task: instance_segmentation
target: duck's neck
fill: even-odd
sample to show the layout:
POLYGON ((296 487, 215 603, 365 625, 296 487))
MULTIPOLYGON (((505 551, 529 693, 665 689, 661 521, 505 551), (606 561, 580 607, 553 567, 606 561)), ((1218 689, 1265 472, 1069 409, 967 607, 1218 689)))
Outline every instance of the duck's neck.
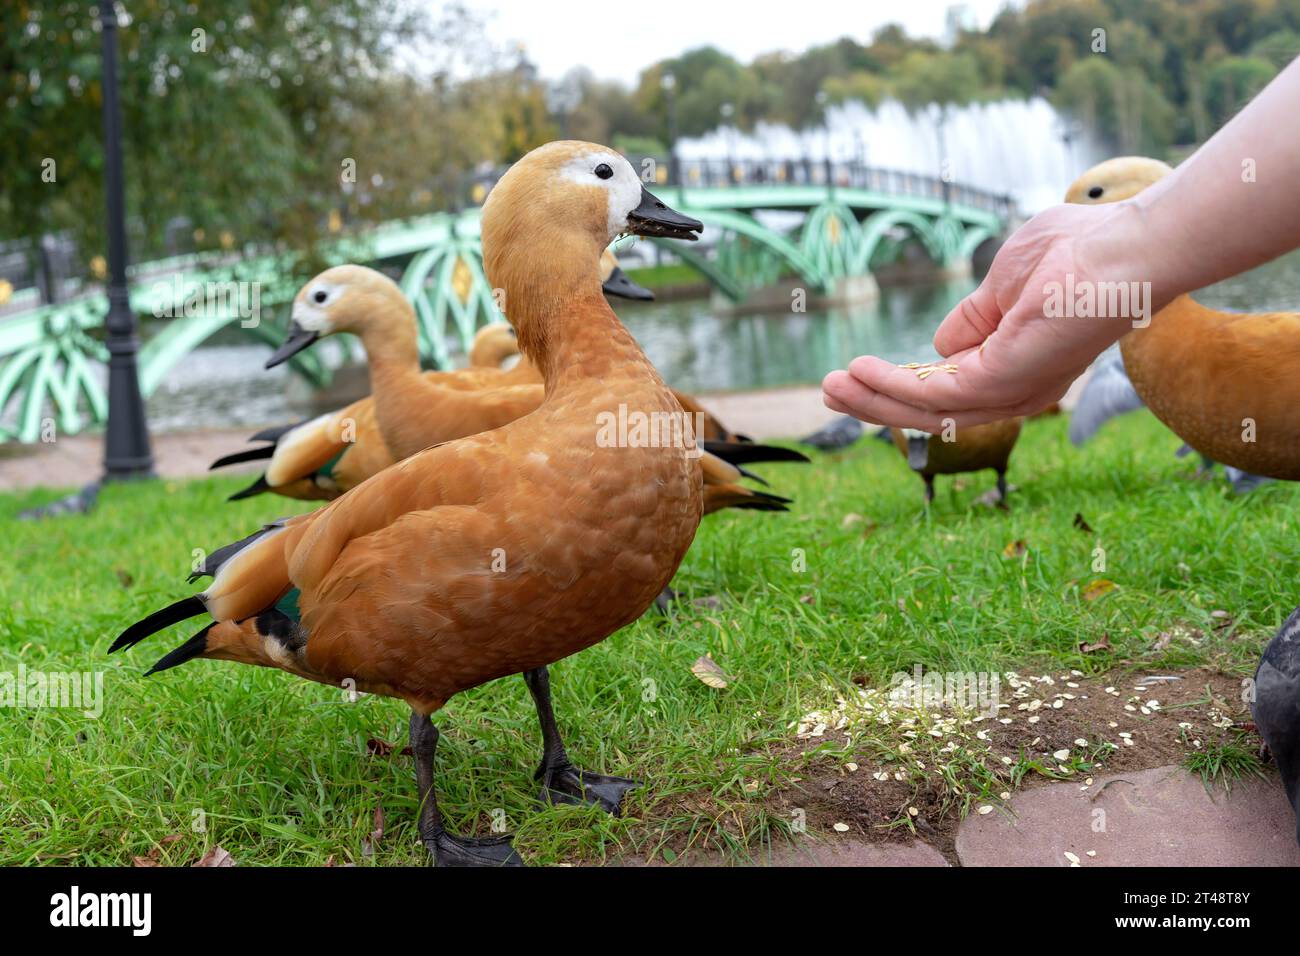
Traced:
POLYGON ((638 344, 618 319, 604 298, 598 275, 599 247, 593 242, 573 241, 549 248, 546 258, 518 254, 512 248, 496 256, 492 272, 505 292, 506 311, 517 332, 520 349, 542 375, 548 397, 595 378, 601 378, 618 371, 633 372, 649 366, 638 344))
POLYGON ((422 382, 417 333, 414 316, 403 316, 391 320, 377 321, 367 326, 360 335, 367 354, 372 391, 380 401, 386 395, 400 394, 422 382))

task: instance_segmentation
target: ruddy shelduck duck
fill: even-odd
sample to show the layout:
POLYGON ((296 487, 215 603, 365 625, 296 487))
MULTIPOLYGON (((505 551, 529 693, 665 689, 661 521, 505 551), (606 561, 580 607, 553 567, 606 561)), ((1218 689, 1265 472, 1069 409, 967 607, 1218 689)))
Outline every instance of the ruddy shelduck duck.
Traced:
MULTIPOLYGON (((507 360, 520 354, 512 332, 508 323, 497 323, 481 328, 476 336, 475 346, 470 355, 471 366, 498 368, 507 360)), ((750 442, 750 438, 727 428, 693 396, 676 389, 671 390, 685 411, 695 416, 702 425, 701 435, 705 440, 725 442, 750 442)), ((519 361, 505 373, 508 381, 514 383, 541 381, 540 374, 525 357, 521 356, 519 361)))
MULTIPOLYGON (((421 372, 415 312, 392 279, 363 266, 348 265, 331 268, 307 283, 296 296, 288 339, 267 364, 275 365, 327 335, 346 331, 360 336, 369 359, 374 394, 343 410, 288 430, 282 437, 271 431, 260 434, 274 444, 220 459, 212 467, 269 456, 266 472, 232 499, 270 491, 302 498, 334 498, 378 471, 427 447, 505 424, 539 407, 545 394, 539 371, 524 357, 517 368, 525 373, 490 371, 512 377, 506 386, 466 388, 448 383, 457 373, 421 372)), ((725 508, 786 511, 787 499, 749 489, 738 482, 741 477, 758 478, 744 469, 743 464, 766 461, 807 461, 800 453, 780 447, 706 439, 700 452, 704 467, 706 514, 725 508)), ((490 326, 479 333, 477 344, 494 353, 502 337, 490 326)), ((691 419, 693 434, 709 435, 703 415, 691 419)))
POLYGON ((499 181, 483 208, 482 241, 488 281, 505 291, 522 350, 545 376, 545 399, 534 411, 501 427, 420 451, 315 512, 276 523, 212 554, 203 569, 214 576, 209 587, 127 627, 109 650, 126 648, 169 625, 206 613, 212 622, 153 666, 154 673, 200 657, 275 667, 310 680, 401 698, 411 707, 410 733, 420 799, 419 832, 437 864, 519 864, 508 838, 470 839, 446 831, 436 801, 433 766, 438 734, 429 717, 458 692, 500 677, 523 672, 538 707, 543 736, 542 789, 547 796, 615 808, 633 781, 580 771, 568 760, 551 708, 546 666, 598 642, 641 615, 668 583, 694 537, 702 512, 702 465, 688 446, 598 442, 599 423, 625 407, 649 415, 681 415, 680 407, 601 294, 597 265, 602 251, 620 233, 694 240, 703 226, 650 195, 624 157, 608 148, 582 142, 556 142, 527 153, 499 181), (539 245, 556 253, 545 258, 530 253, 539 245))
MULTIPOLYGON (((1300 313, 1233 313, 1207 308, 1183 294, 1157 313, 1145 327, 1134 328, 1119 341, 1122 364, 1135 393, 1157 418, 1204 458, 1255 475, 1291 480, 1300 480, 1300 389, 1293 370, 1300 366, 1300 313)), ((1143 157, 1121 157, 1102 163, 1082 175, 1067 191, 1066 202, 1094 204, 1127 200, 1171 171, 1167 164, 1143 157)))
POLYGON ((1020 434, 1023 418, 1013 418, 954 430, 949 434, 932 435, 923 431, 893 428, 890 433, 895 445, 913 470, 922 476, 925 486, 925 501, 930 504, 934 497, 934 476, 941 474, 954 474, 992 469, 996 472, 997 502, 1004 503, 1007 496, 1006 474, 1010 456, 1020 434))

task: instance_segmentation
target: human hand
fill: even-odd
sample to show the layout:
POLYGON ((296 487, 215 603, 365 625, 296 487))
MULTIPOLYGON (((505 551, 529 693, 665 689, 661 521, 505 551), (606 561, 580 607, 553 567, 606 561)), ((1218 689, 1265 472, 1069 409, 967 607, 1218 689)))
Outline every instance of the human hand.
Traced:
MULTIPOLYGON (((1129 202, 1103 206, 1061 205, 1038 214, 1010 237, 998 253, 984 282, 949 313, 934 336, 934 346, 945 361, 933 372, 899 366, 872 356, 858 357, 843 371, 830 372, 823 381, 824 403, 832 409, 870 422, 941 432, 947 419, 958 428, 1035 412, 1060 399, 1071 384, 1100 352, 1164 304, 1140 285, 1147 271, 1138 215, 1129 202), (1123 315, 1081 315, 1069 291, 1116 281, 1138 283, 1123 315)), ((1099 311, 1108 311, 1104 294, 1095 296, 1099 311)))

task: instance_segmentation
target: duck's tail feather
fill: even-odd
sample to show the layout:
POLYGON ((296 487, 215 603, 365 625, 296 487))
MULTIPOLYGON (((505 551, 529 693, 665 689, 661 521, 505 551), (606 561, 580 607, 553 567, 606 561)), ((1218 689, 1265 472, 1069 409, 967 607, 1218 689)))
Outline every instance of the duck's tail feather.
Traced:
POLYGON ((261 475, 250 485, 234 493, 228 497, 228 501, 234 501, 246 499, 261 494, 270 490, 270 485, 267 483, 265 475, 261 475))
POLYGON ((109 654, 133 646, 145 638, 167 627, 206 612, 207 609, 202 595, 191 595, 155 612, 128 627, 109 648, 109 654))
POLYGON ((145 673, 146 677, 182 664, 201 655, 207 649, 209 632, 217 622, 211 622, 184 643, 167 654, 158 661, 145 673))
POLYGON ((262 441, 275 443, 286 434, 302 425, 307 423, 311 419, 305 419, 294 423, 286 425, 270 427, 259 432, 250 437, 249 441, 262 441))
POLYGON ((204 576, 214 576, 229 559, 272 531, 284 527, 285 518, 266 525, 249 536, 219 548, 207 555, 197 568, 191 572, 187 579, 188 583, 192 583, 204 576))
POLYGON ((213 470, 235 464, 258 460, 269 459, 273 456, 276 447, 272 444, 250 449, 224 456, 216 460, 210 465, 208 470, 213 470))
POLYGON ((738 466, 743 464, 765 462, 809 462, 808 457, 796 450, 783 447, 741 442, 729 442, 706 440, 702 443, 704 450, 731 464, 738 466))
POLYGON ((705 485, 704 492, 704 514, 711 514, 717 511, 730 508, 736 509, 770 511, 788 511, 788 505, 793 501, 788 498, 753 490, 744 486, 735 484, 705 485))

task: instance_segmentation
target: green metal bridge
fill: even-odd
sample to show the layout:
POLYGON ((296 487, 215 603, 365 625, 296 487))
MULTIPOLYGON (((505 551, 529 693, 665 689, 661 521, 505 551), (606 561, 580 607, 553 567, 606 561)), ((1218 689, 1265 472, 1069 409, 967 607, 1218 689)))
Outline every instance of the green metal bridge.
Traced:
MULTIPOLYGON (((788 279, 816 294, 833 295, 840 281, 865 275, 896 258, 908 242, 917 242, 936 265, 947 267, 966 262, 980 243, 1005 231, 1016 212, 1010 198, 931 178, 849 164, 797 161, 681 163, 679 183, 663 184, 665 166, 658 166, 659 193, 676 207, 706 223, 699 246, 652 239, 697 271, 727 300, 740 302, 757 289, 788 279)), ((178 361, 222 328, 236 327, 260 341, 278 345, 281 326, 269 318, 290 303, 300 284, 288 257, 273 255, 236 257, 199 254, 140 264, 131 270, 130 304, 151 331, 140 351, 141 389, 149 396, 178 361)), ((320 254, 327 263, 359 262, 401 273, 400 286, 416 308, 423 357, 431 366, 448 367, 454 351, 466 349, 478 326, 502 319, 483 271, 478 207, 495 178, 488 177, 473 184, 471 208, 393 222, 331 242, 320 254)), ((0 315, 0 441, 35 442, 48 433, 73 434, 105 420, 108 409, 100 367, 108 357, 99 335, 108 306, 104 294, 96 293, 0 315)), ((327 383, 332 372, 310 351, 294 358, 293 368, 318 386, 327 383)))

